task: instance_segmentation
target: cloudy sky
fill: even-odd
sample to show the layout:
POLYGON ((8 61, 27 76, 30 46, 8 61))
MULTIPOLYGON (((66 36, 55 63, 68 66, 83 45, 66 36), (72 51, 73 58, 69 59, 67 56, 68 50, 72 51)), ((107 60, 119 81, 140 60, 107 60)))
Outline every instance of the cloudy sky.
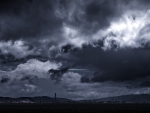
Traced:
POLYGON ((0 96, 9 96, 13 97, 28 96, 47 96, 54 97, 54 93, 56 92, 58 97, 68 98, 77 100, 80 99, 91 99, 130 94, 150 94, 150 8, 150 0, 1 0, 0 3, 0 92, 0 96), (55 70, 60 74, 49 73, 49 70, 55 70), (66 67, 70 68, 64 72, 61 71, 66 67))

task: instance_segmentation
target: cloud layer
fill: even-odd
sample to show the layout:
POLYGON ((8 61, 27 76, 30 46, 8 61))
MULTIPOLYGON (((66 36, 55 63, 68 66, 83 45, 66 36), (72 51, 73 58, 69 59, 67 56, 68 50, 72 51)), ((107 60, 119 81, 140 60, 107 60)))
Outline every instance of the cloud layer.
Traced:
POLYGON ((92 98, 98 98, 126 94, 149 93, 150 57, 149 51, 150 47, 149 33, 150 29, 150 12, 149 7, 150 3, 149 0, 90 0, 43 0, 45 1, 37 0, 26 0, 22 1, 18 0, 2 0, 0 3, 0 67, 1 69, 0 73, 1 95, 16 96, 23 95, 27 96, 28 95, 48 95, 52 96, 55 92, 59 93, 62 97, 66 97, 75 99, 92 98), (70 70, 60 76, 61 81, 56 84, 56 81, 49 79, 50 75, 48 74, 48 70, 53 69, 58 70, 59 68, 72 66, 70 70))
POLYGON ((102 98, 106 97, 122 95, 129 94, 139 94, 143 93, 148 94, 150 93, 149 88, 150 87, 145 87, 141 86, 145 83, 144 81, 140 87, 140 81, 138 80, 133 81, 132 84, 129 82, 124 82, 120 83, 112 82, 92 83, 82 83, 81 80, 82 75, 76 72, 70 71, 62 75, 61 81, 60 81, 57 85, 55 81, 51 80, 47 71, 52 68, 54 69, 58 69, 61 65, 61 63, 56 63, 48 61, 47 62, 43 62, 33 59, 28 61, 26 62, 28 63, 21 64, 13 71, 8 72, 2 71, 0 72, 1 78, 1 83, 0 83, 2 87, 0 87, 1 95, 16 97, 21 96, 40 96, 44 95, 53 97, 54 93, 57 92, 58 96, 58 97, 62 97, 67 98, 78 100, 79 99, 85 99, 102 98), (134 84, 132 87, 135 87, 132 89, 125 87, 131 85, 134 84))

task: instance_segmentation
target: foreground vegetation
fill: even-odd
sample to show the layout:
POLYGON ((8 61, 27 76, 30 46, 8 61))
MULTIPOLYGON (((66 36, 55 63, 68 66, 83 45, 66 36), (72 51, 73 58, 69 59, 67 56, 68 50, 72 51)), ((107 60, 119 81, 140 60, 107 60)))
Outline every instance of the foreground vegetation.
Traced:
POLYGON ((21 103, 15 104, 10 104, 6 103, 8 104, 0 104, 0 113, 17 113, 15 112, 22 113, 150 113, 150 104, 82 104, 59 104, 55 103, 51 104, 37 104, 33 103, 19 104, 21 103))

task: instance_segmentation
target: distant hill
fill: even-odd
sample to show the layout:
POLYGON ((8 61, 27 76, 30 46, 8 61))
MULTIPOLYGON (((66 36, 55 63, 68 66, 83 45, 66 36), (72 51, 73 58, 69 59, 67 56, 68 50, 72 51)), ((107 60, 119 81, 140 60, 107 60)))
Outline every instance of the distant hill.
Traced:
MULTIPOLYGON (((76 101, 80 103, 81 102, 86 102, 84 101, 93 102, 107 102, 109 101, 114 102, 118 101, 123 102, 132 102, 130 103, 139 102, 149 102, 150 104, 150 95, 148 94, 142 94, 138 95, 125 95, 112 97, 97 99, 86 100, 82 100, 76 101)), ((73 100, 65 98, 57 98, 56 100, 53 98, 46 96, 37 96, 35 97, 21 97, 17 98, 5 97, 0 97, 0 102, 38 102, 36 103, 41 102, 63 102, 61 103, 66 102, 64 103, 69 102, 73 102, 73 100)))
POLYGON ((62 102, 67 102, 72 101, 72 100, 64 98, 57 98, 56 100, 53 98, 46 96, 37 96, 35 97, 21 97, 17 98, 5 97, 0 97, 0 102, 4 102, 17 101, 24 101, 37 102, 53 102, 57 101, 62 102))
POLYGON ((130 95, 126 95, 111 97, 98 99, 90 100, 88 100, 94 102, 107 101, 120 101, 133 102, 150 102, 150 95, 148 94, 142 94, 136 95, 138 94, 134 94, 130 95))

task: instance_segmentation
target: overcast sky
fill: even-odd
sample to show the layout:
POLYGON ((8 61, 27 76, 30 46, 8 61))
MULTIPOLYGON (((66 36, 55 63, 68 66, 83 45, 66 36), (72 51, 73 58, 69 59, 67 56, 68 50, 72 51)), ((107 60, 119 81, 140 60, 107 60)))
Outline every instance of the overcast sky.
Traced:
POLYGON ((74 99, 91 99, 122 95, 131 94, 150 94, 150 8, 150 0, 1 0, 0 3, 0 92, 0 96, 9 96, 13 97, 28 96, 47 96, 54 97, 54 92, 59 97, 74 99), (49 69, 60 70, 69 65, 69 69, 64 73, 59 76, 57 74, 53 76, 58 76, 59 80, 51 78, 53 75, 48 73, 49 69))

